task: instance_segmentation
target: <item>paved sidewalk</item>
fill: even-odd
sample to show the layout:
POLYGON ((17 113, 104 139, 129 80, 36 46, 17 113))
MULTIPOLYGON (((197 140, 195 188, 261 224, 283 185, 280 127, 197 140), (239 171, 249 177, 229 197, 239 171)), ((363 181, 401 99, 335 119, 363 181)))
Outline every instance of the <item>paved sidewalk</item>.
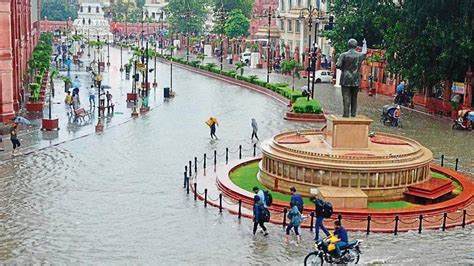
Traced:
MULTIPOLYGON (((74 65, 70 74, 72 81, 77 75, 81 82, 80 95, 80 106, 90 113, 90 121, 86 117, 85 122, 74 121, 73 117, 68 115, 69 108, 64 103, 65 94, 64 89, 64 82, 60 77, 54 78, 55 90, 55 94, 52 100, 52 117, 58 117, 60 130, 56 131, 41 131, 41 114, 29 114, 25 111, 19 115, 24 116, 33 123, 29 126, 20 125, 19 138, 21 143, 20 154, 28 154, 40 149, 55 145, 92 134, 95 134, 95 126, 97 123, 97 106, 94 108, 90 106, 88 92, 91 84, 93 84, 91 73, 85 71, 85 66, 88 66, 93 59, 93 55, 88 59, 87 54, 83 54, 81 60, 84 61, 84 67, 78 70, 74 65)), ((101 73, 103 77, 102 85, 108 85, 111 87, 110 92, 113 96, 113 102, 115 106, 113 114, 105 111, 105 115, 102 119, 104 126, 104 133, 109 128, 126 122, 133 119, 131 116, 133 104, 126 102, 126 94, 131 91, 132 85, 132 80, 125 80, 125 73, 120 74, 120 50, 110 47, 110 58, 111 62, 110 69, 106 69, 105 73, 101 73)), ((9 139, 9 127, 0 125, 0 129, 4 129, 2 135, 4 151, 0 151, 0 161, 12 158, 12 145, 9 139)), ((155 95, 153 90, 151 90, 149 105, 153 109, 163 102, 161 94, 155 95)), ((49 111, 48 112, 49 81, 46 98, 46 102, 43 113, 43 117, 48 117, 49 111)), ((127 62, 131 55, 124 51, 123 62, 127 62)), ((67 75, 66 71, 61 71, 59 75, 63 77, 67 75)), ((98 106, 98 96, 96 96, 96 103, 98 106)), ((153 83, 153 77, 149 78, 153 83)), ((139 101, 138 107, 142 104, 139 101)))

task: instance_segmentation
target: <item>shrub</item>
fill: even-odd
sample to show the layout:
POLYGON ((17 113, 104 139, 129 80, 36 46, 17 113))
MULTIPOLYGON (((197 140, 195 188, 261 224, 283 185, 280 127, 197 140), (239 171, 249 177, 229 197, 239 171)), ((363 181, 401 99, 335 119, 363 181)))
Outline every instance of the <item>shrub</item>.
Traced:
POLYGON ((30 94, 33 102, 34 102, 38 101, 40 94, 40 85, 37 83, 31 83, 29 84, 30 90, 30 94))
POLYGON ((194 60, 190 62, 190 65, 194 67, 198 67, 199 66, 201 61, 197 60, 194 60))
POLYGON ((311 113, 320 114, 322 113, 322 109, 320 104, 319 101, 313 99, 307 100, 307 99, 303 97, 299 97, 295 102, 293 105, 293 109, 295 113, 311 113))
POLYGON ((286 83, 277 82, 279 83, 275 83, 273 84, 277 87, 286 87, 290 85, 286 83))

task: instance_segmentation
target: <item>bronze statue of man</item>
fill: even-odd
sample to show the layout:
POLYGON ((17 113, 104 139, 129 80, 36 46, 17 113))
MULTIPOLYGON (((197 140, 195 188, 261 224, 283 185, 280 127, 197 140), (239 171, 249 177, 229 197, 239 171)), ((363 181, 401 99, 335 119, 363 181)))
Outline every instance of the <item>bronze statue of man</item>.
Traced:
POLYGON ((356 39, 350 39, 348 42, 348 46, 349 50, 341 54, 337 60, 336 67, 342 71, 342 74, 340 80, 340 85, 342 86, 343 106, 344 110, 343 113, 343 117, 349 117, 349 109, 351 117, 355 117, 357 112, 357 96, 359 88, 360 78, 360 68, 363 61, 366 57, 366 50, 365 39, 362 53, 356 51, 357 43, 356 39))

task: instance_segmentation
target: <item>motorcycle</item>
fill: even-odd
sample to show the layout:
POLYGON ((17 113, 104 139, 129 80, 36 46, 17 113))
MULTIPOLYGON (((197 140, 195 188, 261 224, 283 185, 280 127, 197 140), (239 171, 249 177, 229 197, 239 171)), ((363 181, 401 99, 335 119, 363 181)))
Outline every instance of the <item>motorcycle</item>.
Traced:
POLYGON ((341 254, 339 257, 335 256, 334 251, 329 251, 328 247, 331 243, 330 238, 326 238, 315 243, 315 248, 316 250, 308 254, 307 255, 304 260, 304 265, 323 265, 324 262, 331 264, 345 264, 352 263, 357 264, 359 261, 361 252, 359 246, 362 241, 358 240, 350 241, 346 246, 341 249, 341 254))

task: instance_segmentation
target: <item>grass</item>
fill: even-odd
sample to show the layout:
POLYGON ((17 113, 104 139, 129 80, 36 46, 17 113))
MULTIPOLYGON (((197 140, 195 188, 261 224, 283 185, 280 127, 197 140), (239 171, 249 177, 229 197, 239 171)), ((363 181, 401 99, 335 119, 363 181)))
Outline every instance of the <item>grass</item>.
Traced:
POLYGON ((299 97, 293 105, 293 108, 294 112, 299 113, 314 113, 318 114, 322 113, 322 109, 320 104, 319 101, 312 99, 308 100, 304 97, 299 97))
MULTIPOLYGON (((257 180, 257 174, 259 170, 258 161, 244 166, 239 168, 231 173, 230 176, 231 181, 236 185, 247 191, 252 192, 253 187, 266 188, 257 180)), ((413 207, 418 205, 406 201, 400 200, 401 201, 378 202, 368 203, 368 209, 376 210, 399 209, 408 208, 413 207)), ((289 202, 291 196, 289 195, 277 192, 274 192, 270 190, 272 195, 273 199, 284 202, 289 202)), ((456 189, 452 192, 456 195, 458 195, 462 192, 462 188, 459 183, 453 181, 453 185, 456 189)), ((435 178, 445 179, 450 180, 450 178, 444 175, 438 173, 432 172, 432 176, 435 178)), ((312 205, 308 198, 304 198, 305 205, 312 205)))
MULTIPOLYGON (((258 187, 265 190, 266 188, 258 181, 257 176, 258 170, 259 172, 258 161, 244 166, 239 168, 230 174, 230 178, 233 183, 238 186, 247 191, 252 192, 253 187, 258 187)), ((290 195, 285 194, 271 191, 273 200, 285 202, 290 202, 290 195)), ((305 205, 309 205, 313 204, 305 197, 304 202, 305 205)))
POLYGON ((368 203, 368 209, 378 210, 391 209, 398 209, 407 208, 415 206, 416 205, 406 201, 392 201, 390 202, 374 202, 368 203))
MULTIPOLYGON (((461 194, 463 190, 461 185, 457 182, 453 180, 452 183, 452 184, 454 187, 455 188, 452 193, 455 195, 459 195, 461 194)), ((432 177, 435 178, 447 180, 451 180, 450 178, 442 174, 434 172, 432 172, 432 177)))

